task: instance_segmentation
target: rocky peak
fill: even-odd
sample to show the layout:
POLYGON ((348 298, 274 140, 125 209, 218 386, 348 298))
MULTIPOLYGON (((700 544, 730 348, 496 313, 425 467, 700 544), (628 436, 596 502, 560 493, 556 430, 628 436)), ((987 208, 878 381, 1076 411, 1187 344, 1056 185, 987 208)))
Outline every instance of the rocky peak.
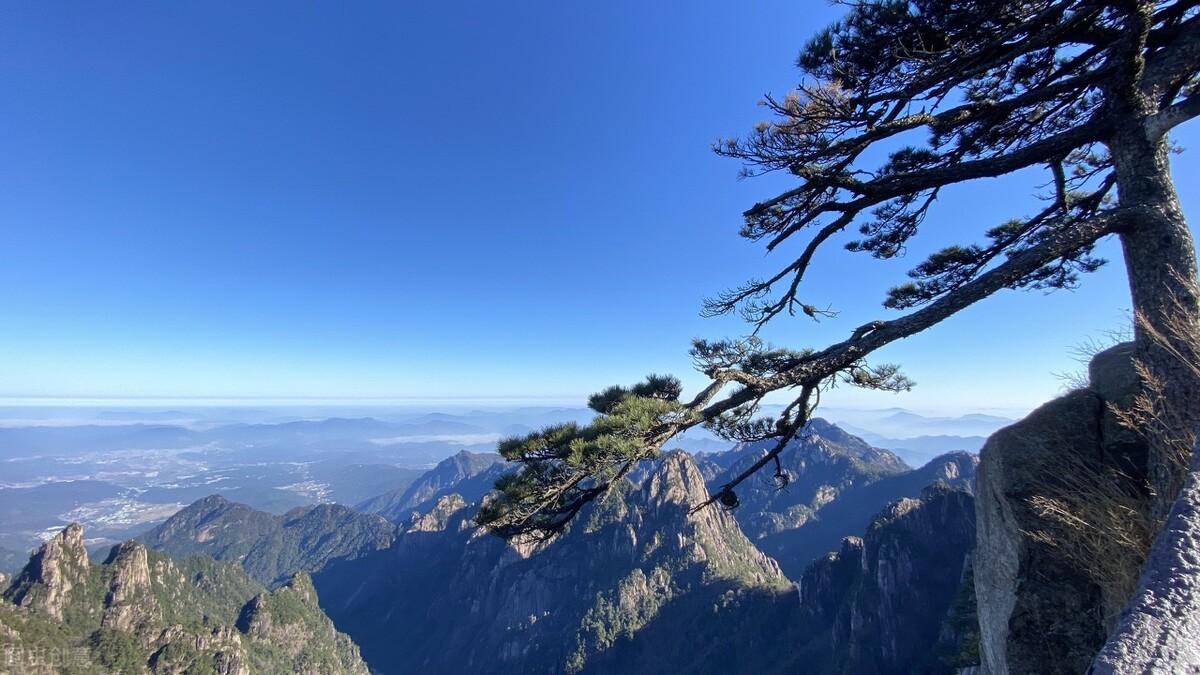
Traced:
POLYGON ((809 566, 801 577, 798 588, 802 604, 806 610, 815 616, 827 621, 835 616, 842 600, 845 590, 852 586, 856 577, 861 574, 864 545, 863 538, 856 536, 848 536, 843 539, 839 550, 829 553, 821 560, 809 566))
POLYGON ((709 496, 704 479, 692 456, 683 450, 675 450, 666 454, 659 463, 657 467, 644 483, 642 489, 645 503, 657 507, 669 504, 676 505, 694 506, 704 501, 709 496))
POLYGON ((113 548, 106 563, 110 567, 111 573, 101 626, 131 633, 137 626, 160 622, 162 618, 162 609, 151 593, 151 576, 147 550, 140 542, 129 541, 113 548))
POLYGON ((235 504, 219 494, 213 494, 202 498, 193 503, 190 507, 200 511, 214 510, 231 507, 235 504))
POLYGON ((974 479, 979 460, 977 455, 961 451, 956 451, 937 456, 926 464, 923 470, 931 474, 931 478, 936 481, 942 481, 952 488, 974 493, 974 479))
POLYGON ((316 590, 309 575, 305 572, 298 572, 292 578, 284 587, 297 595, 295 596, 306 604, 313 605, 317 604, 317 599, 316 590))
POLYGON ((150 583, 148 554, 146 548, 142 543, 130 540, 113 547, 105 564, 112 566, 114 578, 114 585, 119 585, 128 593, 136 592, 148 588, 150 583))
POLYGON ((203 544, 217 538, 221 537, 223 532, 232 528, 240 530, 258 530, 275 517, 255 510, 245 505, 232 502, 218 495, 209 495, 187 506, 143 537, 154 548, 160 548, 160 542, 168 541, 177 537, 185 536, 196 544, 203 544))
POLYGON ((836 425, 822 418, 813 418, 800 433, 800 438, 812 440, 820 439, 858 455, 866 454, 875 449, 862 439, 847 432, 836 425))
POLYGON ((444 531, 448 528, 451 518, 458 512, 467 507, 466 502, 458 493, 441 496, 429 511, 420 515, 414 513, 407 532, 439 532, 444 531))
POLYGON ((40 611, 58 620, 63 619, 73 589, 86 585, 88 578, 89 564, 88 555, 84 545, 82 527, 76 523, 72 523, 44 543, 5 592, 5 597, 16 604, 40 611))
MULTIPOLYGON (((623 531, 627 531, 633 542, 637 542, 637 533, 654 533, 666 547, 682 554, 693 564, 700 564, 710 575, 740 580, 750 585, 776 587, 785 585, 786 581, 776 562, 753 546, 743 533, 730 512, 715 503, 693 513, 691 509, 705 502, 710 496, 703 476, 693 457, 687 452, 676 450, 665 455, 638 492, 628 500, 626 511, 621 519, 629 523, 623 531)), ((653 551, 656 545, 652 539, 644 544, 653 551)))

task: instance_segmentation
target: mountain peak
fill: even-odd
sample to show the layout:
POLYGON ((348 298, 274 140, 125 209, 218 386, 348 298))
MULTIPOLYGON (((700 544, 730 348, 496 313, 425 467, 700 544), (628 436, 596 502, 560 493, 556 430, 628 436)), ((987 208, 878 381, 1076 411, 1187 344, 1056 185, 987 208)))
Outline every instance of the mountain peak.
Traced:
POLYGON ((317 605, 317 599, 316 590, 309 574, 304 571, 299 571, 292 576, 292 578, 282 587, 293 591, 301 601, 310 605, 317 605))
POLYGON ((408 486, 378 496, 362 503, 357 508, 361 511, 377 514, 393 522, 404 524, 409 521, 413 513, 422 514, 434 506, 438 498, 456 492, 468 503, 476 502, 491 490, 496 477, 505 470, 507 465, 503 457, 495 453, 477 453, 464 450, 444 459, 408 486))
POLYGON ((42 545, 5 593, 6 598, 19 605, 36 609, 56 619, 61 621, 73 589, 85 585, 88 579, 89 559, 83 540, 83 527, 73 522, 42 545))
POLYGON ((187 508, 193 508, 198 510, 203 509, 211 509, 226 508, 235 504, 219 494, 212 494, 199 499, 187 508))
POLYGON ((709 495, 702 475, 692 456, 683 450, 673 450, 664 456, 657 467, 645 482, 643 488, 647 503, 657 506, 669 503, 685 505, 690 507, 700 503, 707 499, 709 495))

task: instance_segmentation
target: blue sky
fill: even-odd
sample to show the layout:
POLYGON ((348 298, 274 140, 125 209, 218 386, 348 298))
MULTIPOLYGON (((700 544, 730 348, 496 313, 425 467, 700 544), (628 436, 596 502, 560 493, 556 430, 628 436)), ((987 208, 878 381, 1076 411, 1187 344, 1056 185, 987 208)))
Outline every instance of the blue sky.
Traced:
MULTIPOLYGON (((793 59, 807 36, 836 16, 836 7, 810 2, 679 2, 557 3, 9 3, 0 14, 0 333, 0 397, 305 397, 320 398, 531 397, 575 401, 607 384, 632 381, 648 372, 675 372, 696 386, 685 351, 692 336, 733 336, 744 330, 736 320, 699 318, 700 299, 784 263, 736 236, 742 209, 787 184, 779 178, 737 181, 737 164, 710 154, 713 139, 740 134, 765 115, 755 101, 795 85, 793 59)), ((902 362, 919 387, 901 398, 835 391, 833 403, 955 410, 1031 407, 1058 392, 1056 373, 1077 368, 1070 347, 1126 322, 1127 293, 1115 244, 1103 248, 1114 263, 1069 294, 1006 293, 881 353, 881 359, 902 362)), ((813 270, 805 298, 843 311, 833 322, 784 321, 766 334, 781 345, 824 345, 867 319, 886 317, 882 293, 927 252, 1033 209, 1030 188, 1044 178, 1026 174, 946 193, 908 259, 884 264, 832 248, 813 270)), ((1193 152, 1175 159, 1176 180, 1193 223, 1200 214, 1200 161, 1193 152)), ((1184 146, 1199 145, 1195 124, 1175 136, 1184 146)))

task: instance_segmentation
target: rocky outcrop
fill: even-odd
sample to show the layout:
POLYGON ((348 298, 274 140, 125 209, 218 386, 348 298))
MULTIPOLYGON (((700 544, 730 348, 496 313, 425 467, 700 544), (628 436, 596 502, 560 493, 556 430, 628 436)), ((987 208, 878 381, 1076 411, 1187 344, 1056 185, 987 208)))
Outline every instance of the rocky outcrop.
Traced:
POLYGON ((1122 428, 1109 407, 1126 402, 1136 382, 1129 359, 1132 350, 1120 346, 1097 355, 1090 366, 1090 386, 1043 405, 1023 420, 993 434, 981 452, 977 490, 978 535, 975 574, 981 634, 980 645, 985 672, 995 675, 1085 672, 1130 591, 1147 544, 1145 527, 1139 527, 1148 503, 1144 490, 1145 450, 1134 435, 1122 428))
POLYGON ((463 509, 467 507, 466 501, 459 494, 450 494, 439 498, 432 508, 426 514, 413 514, 407 532, 438 532, 445 531, 450 525, 451 519, 463 509))
POLYGON ((862 675, 902 673, 951 673, 960 666, 972 665, 974 627, 958 625, 965 619, 969 624, 974 616, 963 616, 958 603, 970 594, 962 592, 965 571, 975 536, 974 501, 970 493, 935 484, 916 499, 906 498, 895 501, 878 514, 862 537, 845 537, 840 550, 811 565, 801 577, 799 631, 809 637, 800 649, 811 672, 853 673, 862 675))
POLYGON ((338 633, 317 605, 315 593, 306 577, 274 593, 266 593, 240 569, 202 558, 175 561, 134 541, 115 546, 104 565, 91 565, 83 548, 82 529, 74 524, 42 546, 0 602, 0 654, 21 673, 150 673, 160 675, 204 672, 228 675, 293 672, 315 675, 366 675, 368 671, 348 637, 338 633), (239 617, 246 625, 239 631, 239 617))

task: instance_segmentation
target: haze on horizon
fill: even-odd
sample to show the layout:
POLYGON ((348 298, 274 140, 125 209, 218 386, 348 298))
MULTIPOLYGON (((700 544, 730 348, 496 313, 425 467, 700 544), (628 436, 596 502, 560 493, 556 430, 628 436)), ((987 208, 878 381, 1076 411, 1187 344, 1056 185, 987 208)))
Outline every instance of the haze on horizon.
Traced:
MULTIPOLYGON (((752 101, 794 86, 797 41, 832 20, 838 9, 809 3, 624 3, 620 9, 541 2, 491 7, 368 5, 356 9, 270 3, 213 13, 206 8, 136 2, 114 7, 32 4, 6 7, 0 29, 7 56, 0 65, 0 221, 0 363, 0 405, 52 405, 64 399, 145 400, 533 400, 581 403, 590 392, 657 372, 677 374, 693 389, 701 384, 686 355, 690 338, 732 336, 747 330, 737 319, 700 319, 701 298, 765 271, 759 250, 736 237, 741 212, 787 178, 736 181, 737 166, 708 152, 712 140, 744 133, 765 114, 752 101)), ((824 399, 828 405, 965 412, 1032 408, 1062 389, 1056 374, 1080 369, 1071 348, 1127 323, 1128 293, 1115 240, 1097 252, 1115 263, 1084 279, 1082 289, 1048 296, 1007 291, 879 355, 902 364, 919 386, 901 397, 839 388, 824 399)), ((879 302, 910 266, 966 228, 979 233, 1024 203, 1033 211, 1042 176, 1017 176, 947 192, 908 258, 884 262, 844 253, 817 261, 807 295, 841 314, 817 325, 803 318, 776 322, 763 337, 787 346, 824 346, 867 320, 888 316, 879 302)), ((1200 185, 1200 160, 1193 151, 1174 158, 1177 185, 1200 185)), ((1197 145, 1197 129, 1185 125, 1173 135, 1184 148, 1197 145)), ((1183 207, 1193 224, 1200 212, 1194 191, 1183 190, 1183 207)))

